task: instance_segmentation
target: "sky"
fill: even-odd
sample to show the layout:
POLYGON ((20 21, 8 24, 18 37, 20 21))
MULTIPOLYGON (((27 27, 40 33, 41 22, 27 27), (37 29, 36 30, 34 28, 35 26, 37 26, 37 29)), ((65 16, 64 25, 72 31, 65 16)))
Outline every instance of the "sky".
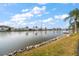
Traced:
POLYGON ((44 29, 46 27, 49 28, 67 28, 69 25, 69 21, 64 21, 64 18, 69 16, 69 12, 74 9, 77 8, 79 8, 79 4, 77 3, 0 3, 0 25, 5 25, 13 27, 20 27, 18 28, 29 26, 27 27, 32 28, 34 26, 38 26, 40 29, 41 25, 44 29))

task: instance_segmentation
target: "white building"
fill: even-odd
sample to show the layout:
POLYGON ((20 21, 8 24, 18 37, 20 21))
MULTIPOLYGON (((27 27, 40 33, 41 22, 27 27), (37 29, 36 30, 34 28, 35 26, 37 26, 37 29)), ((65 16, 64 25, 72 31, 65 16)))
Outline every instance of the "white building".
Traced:
POLYGON ((9 30, 10 27, 8 26, 0 25, 0 31, 5 31, 9 30))

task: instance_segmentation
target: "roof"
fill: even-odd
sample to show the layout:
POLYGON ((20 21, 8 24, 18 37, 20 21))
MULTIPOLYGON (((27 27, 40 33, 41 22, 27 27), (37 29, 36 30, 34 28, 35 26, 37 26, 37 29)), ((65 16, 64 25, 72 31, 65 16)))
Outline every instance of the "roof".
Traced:
POLYGON ((0 25, 0 27, 4 27, 9 28, 11 27, 4 25, 0 25))

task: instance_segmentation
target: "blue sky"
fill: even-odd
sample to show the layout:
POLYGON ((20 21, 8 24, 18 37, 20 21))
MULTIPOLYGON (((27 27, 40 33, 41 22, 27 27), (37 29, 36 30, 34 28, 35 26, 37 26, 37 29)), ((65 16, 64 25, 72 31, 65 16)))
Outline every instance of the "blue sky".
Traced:
POLYGON ((79 4, 71 3, 72 4, 64 3, 45 3, 47 4, 43 3, 3 3, 5 4, 1 3, 0 4, 0 25, 6 25, 14 27, 24 27, 29 26, 31 28, 34 26, 38 26, 40 29, 42 23, 42 25, 43 29, 44 27, 51 28, 66 28, 70 25, 69 24, 67 20, 65 23, 64 18, 70 15, 67 14, 72 10, 76 8, 79 8, 79 4))

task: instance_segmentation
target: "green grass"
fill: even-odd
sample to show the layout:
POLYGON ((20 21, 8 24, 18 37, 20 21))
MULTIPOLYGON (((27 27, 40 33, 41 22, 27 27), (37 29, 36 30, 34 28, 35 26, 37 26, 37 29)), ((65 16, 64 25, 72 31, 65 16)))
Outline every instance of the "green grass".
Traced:
POLYGON ((77 45, 79 37, 79 34, 74 34, 68 37, 67 36, 63 37, 62 38, 57 40, 53 42, 48 43, 45 45, 39 47, 31 50, 29 51, 25 51, 21 53, 17 53, 17 56, 73 56, 77 55, 77 45))

